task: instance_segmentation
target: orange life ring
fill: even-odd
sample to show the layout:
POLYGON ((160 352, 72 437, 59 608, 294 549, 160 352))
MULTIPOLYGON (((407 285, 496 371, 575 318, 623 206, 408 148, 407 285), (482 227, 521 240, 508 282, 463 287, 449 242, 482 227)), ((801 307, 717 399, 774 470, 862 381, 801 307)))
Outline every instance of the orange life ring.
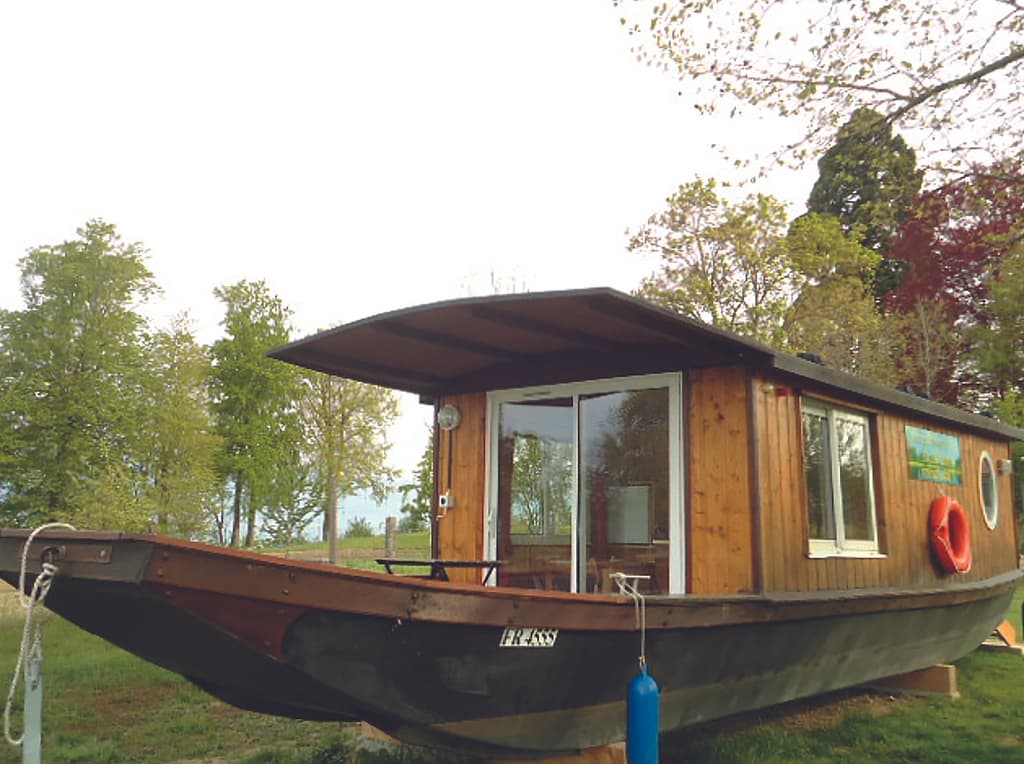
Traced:
POLYGON ((932 502, 929 513, 929 538, 932 549, 941 568, 948 573, 964 573, 970 570, 972 562, 970 539, 970 528, 966 513, 958 501, 950 496, 940 496, 932 502))

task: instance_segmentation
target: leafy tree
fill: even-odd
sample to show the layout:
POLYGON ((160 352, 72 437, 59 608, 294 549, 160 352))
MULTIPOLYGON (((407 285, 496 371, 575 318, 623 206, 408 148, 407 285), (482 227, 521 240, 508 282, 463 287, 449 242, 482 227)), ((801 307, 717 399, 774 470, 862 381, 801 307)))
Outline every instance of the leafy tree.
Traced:
POLYGON ((401 532, 415 532, 429 529, 434 503, 434 478, 433 474, 434 462, 434 427, 429 426, 426 445, 412 476, 412 482, 398 486, 402 496, 401 511, 403 515, 400 525, 401 532))
POLYGON ((793 221, 786 239, 786 251, 799 291, 787 314, 786 327, 791 347, 816 354, 828 365, 885 384, 892 384, 895 380, 893 354, 895 337, 890 323, 880 313, 868 285, 881 259, 880 255, 856 241, 856 231, 848 235, 837 216, 809 213, 793 221))
MULTIPOLYGON (((995 407, 995 412, 1001 420, 1018 427, 1024 427, 1024 390, 1018 387, 1009 389, 1001 400, 997 401, 995 407)), ((1013 494, 1018 526, 1018 536, 1021 546, 1020 552, 1024 553, 1024 536, 1020 535, 1024 528, 1024 470, 1014 467, 1013 476, 1014 487, 1013 494)), ((1011 448, 1011 452, 1014 464, 1019 465, 1024 463, 1024 442, 1014 442, 1011 448)))
POLYGON ((139 244, 122 242, 113 225, 94 219, 78 230, 76 240, 33 248, 20 260, 23 310, 0 313, 0 378, 3 382, 0 430, 6 431, 6 446, 11 449, 0 465, 0 492, 4 522, 29 525, 56 520, 102 528, 118 525, 131 529, 145 526, 147 518, 135 495, 135 454, 139 439, 145 437, 138 425, 145 403, 141 374, 144 321, 135 308, 157 289, 139 244))
POLYGON ((962 335, 946 303, 926 301, 921 299, 905 312, 892 315, 899 334, 898 372, 901 382, 915 393, 931 399, 954 403, 958 401, 961 382, 958 371, 959 361, 963 348, 962 335))
POLYGON ((657 272, 643 281, 636 294, 686 316, 771 343, 784 344, 782 321, 788 301, 790 273, 781 252, 787 217, 783 204, 768 195, 751 195, 735 206, 719 196, 715 181, 697 179, 680 187, 668 200, 666 210, 656 214, 629 240, 629 251, 659 255, 661 262, 657 272))
POLYGON ((300 408, 311 461, 323 486, 325 531, 329 545, 329 560, 334 564, 338 558, 338 508, 340 499, 362 490, 370 490, 378 500, 383 500, 396 474, 386 463, 389 447, 385 432, 398 415, 398 403, 394 391, 383 388, 311 371, 304 376, 300 408))
POLYGON ((147 435, 140 440, 138 461, 145 481, 141 491, 151 514, 153 528, 161 533, 195 538, 207 535, 217 491, 216 459, 223 444, 215 433, 209 405, 210 358, 207 350, 195 341, 190 324, 184 317, 177 317, 168 331, 157 331, 146 342, 144 391, 148 402, 138 429, 147 435))
POLYGON ((947 403, 962 403, 968 398, 984 397, 985 380, 979 376, 970 350, 977 333, 975 328, 993 321, 990 287, 1000 265, 1021 239, 1024 216, 1024 175, 1016 163, 1002 163, 976 175, 922 194, 911 215, 892 244, 889 255, 906 272, 899 287, 883 298, 887 311, 903 316, 905 381, 947 403))
POLYGON ((371 537, 375 535, 374 530, 367 519, 359 517, 350 520, 345 532, 345 536, 349 538, 360 538, 371 537))
POLYGON ((866 108, 881 113, 889 123, 913 134, 919 148, 926 150, 935 169, 964 168, 987 152, 994 158, 1016 153, 1024 103, 1017 97, 1024 84, 1021 66, 1024 50, 1019 40, 1024 24, 1024 7, 1014 2, 931 0, 926 1, 828 0, 810 4, 787 0, 722 0, 718 2, 656 3, 646 19, 623 18, 629 33, 637 38, 640 58, 679 73, 685 97, 692 98, 699 113, 723 112, 737 118, 752 112, 771 113, 798 123, 799 136, 774 155, 801 162, 825 144, 837 126, 857 109, 866 108))
POLYGON ((1020 240, 1024 218, 1024 172, 1017 163, 1004 163, 979 172, 972 176, 923 193, 915 205, 911 215, 890 248, 889 257, 900 263, 906 274, 899 288, 885 298, 888 309, 907 312, 920 300, 942 302, 950 307, 954 320, 968 320, 973 323, 984 317, 988 302, 986 287, 987 279, 1008 251, 1020 240))
POLYGON ((225 305, 224 327, 227 335, 213 344, 212 399, 217 431, 224 443, 218 462, 220 473, 232 486, 232 501, 230 544, 235 547, 241 543, 241 525, 243 514, 247 517, 246 546, 252 546, 256 533, 256 520, 260 498, 268 495, 276 466, 296 444, 295 401, 298 396, 297 374, 289 365, 265 357, 268 350, 288 341, 290 312, 262 281, 252 282, 244 280, 232 285, 218 288, 213 292, 225 305))
POLYGON ((1024 395, 1024 249, 1018 247, 1002 260, 997 277, 992 280, 990 287, 990 320, 975 327, 972 332, 974 354, 980 371, 987 383, 987 387, 998 400, 1011 402, 1006 406, 1016 418, 1019 406, 1015 405, 1024 395))
POLYGON ((324 499, 322 483, 318 480, 315 471, 297 449, 290 456, 277 464, 273 481, 262 509, 263 520, 262 534, 273 546, 281 546, 299 541, 304 530, 321 513, 324 499))
MULTIPOLYGON (((808 202, 809 212, 834 215, 840 220, 844 233, 854 236, 864 246, 884 256, 893 237, 907 218, 921 187, 923 174, 916 166, 916 155, 901 136, 894 136, 891 125, 882 115, 872 109, 860 108, 839 130, 835 142, 818 161, 819 177, 812 189, 808 202)), ((898 286, 900 272, 883 259, 872 276, 876 294, 883 294, 898 286)))

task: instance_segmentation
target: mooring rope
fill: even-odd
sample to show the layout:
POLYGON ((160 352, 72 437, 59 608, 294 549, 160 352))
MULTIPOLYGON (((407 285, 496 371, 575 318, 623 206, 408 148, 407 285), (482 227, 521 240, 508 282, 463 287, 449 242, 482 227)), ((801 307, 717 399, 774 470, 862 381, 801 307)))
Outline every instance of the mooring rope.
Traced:
POLYGON ((47 529, 58 528, 76 530, 73 526, 63 523, 49 523, 38 527, 28 537, 23 548, 19 578, 18 595, 20 605, 26 611, 24 627, 17 661, 4 709, 3 722, 5 739, 13 746, 20 746, 24 740, 24 729, 20 737, 15 738, 11 733, 10 717, 19 680, 24 677, 27 682, 28 670, 31 660, 42 660, 41 624, 35 623, 34 635, 32 630, 34 613, 37 606, 42 606, 59 569, 52 562, 42 562, 40 574, 35 578, 30 595, 25 596, 25 584, 29 552, 32 542, 39 533, 47 529))
POLYGON ((612 578, 618 586, 621 594, 631 597, 634 601, 637 623, 641 633, 641 640, 639 664, 642 669, 646 664, 645 642, 646 630, 646 610, 645 597, 637 588, 637 581, 650 579, 649 575, 631 575, 619 572, 611 573, 612 578))

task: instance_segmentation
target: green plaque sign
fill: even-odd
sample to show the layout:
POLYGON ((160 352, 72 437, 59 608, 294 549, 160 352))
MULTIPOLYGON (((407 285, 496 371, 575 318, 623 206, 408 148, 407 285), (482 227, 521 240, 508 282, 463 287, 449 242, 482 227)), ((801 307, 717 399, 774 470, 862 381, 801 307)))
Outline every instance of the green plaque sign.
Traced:
POLYGON ((962 471, 959 437, 910 426, 905 426, 907 444, 910 479, 915 480, 962 485, 962 471))

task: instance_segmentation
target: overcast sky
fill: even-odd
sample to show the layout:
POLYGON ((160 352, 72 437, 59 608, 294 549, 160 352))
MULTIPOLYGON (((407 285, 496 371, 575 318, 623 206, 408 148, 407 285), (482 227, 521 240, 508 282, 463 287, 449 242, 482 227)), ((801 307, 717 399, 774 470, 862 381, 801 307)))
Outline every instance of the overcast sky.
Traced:
MULTIPOLYGON (((17 261, 30 246, 62 242, 91 217, 114 223, 127 240, 143 242, 163 296, 147 311, 159 322, 188 310, 204 343, 219 337, 220 306, 211 293, 216 285, 263 278, 293 311, 297 336, 376 313, 428 301, 490 292, 490 273, 532 291, 600 286, 631 290, 655 265, 625 252, 626 229, 639 226, 679 184, 700 176, 726 178, 730 169, 709 144, 772 146, 772 124, 700 121, 670 76, 637 63, 611 0, 519 0, 515 2, 36 2, 0 5, 0 308, 20 308, 17 261)), ((407 398, 402 427, 396 430, 395 463, 406 469, 422 449, 424 410, 407 398)), ((789 201, 800 213, 815 173, 778 177, 757 189, 789 201)))

